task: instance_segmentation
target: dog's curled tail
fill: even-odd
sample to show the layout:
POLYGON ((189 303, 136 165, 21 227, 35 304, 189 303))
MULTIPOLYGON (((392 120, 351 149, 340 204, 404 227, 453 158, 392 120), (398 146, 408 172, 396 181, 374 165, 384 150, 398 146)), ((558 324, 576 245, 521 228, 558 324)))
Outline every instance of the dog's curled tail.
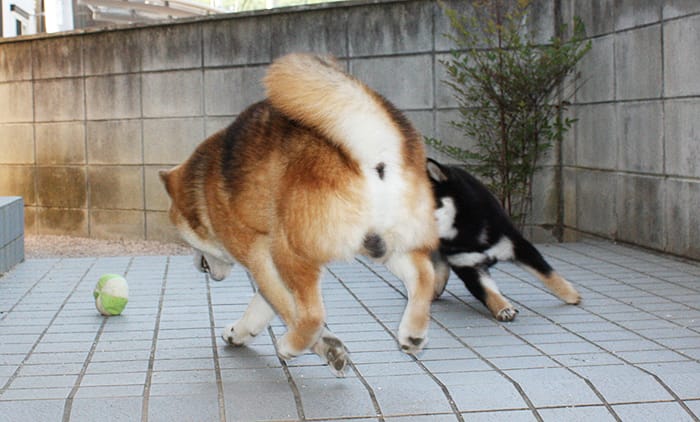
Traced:
POLYGON ((333 59, 306 54, 291 54, 275 60, 269 68, 264 80, 267 96, 273 106, 292 119, 314 128, 345 149, 361 164, 376 165, 378 160, 397 160, 400 153, 400 146, 403 141, 401 123, 397 121, 388 102, 357 79, 345 73, 333 59))

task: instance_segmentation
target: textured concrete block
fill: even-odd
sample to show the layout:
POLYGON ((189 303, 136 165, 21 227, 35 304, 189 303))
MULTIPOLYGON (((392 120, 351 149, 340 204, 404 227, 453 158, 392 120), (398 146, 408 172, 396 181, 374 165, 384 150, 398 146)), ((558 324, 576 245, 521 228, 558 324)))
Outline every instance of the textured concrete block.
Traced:
POLYGON ((139 35, 141 47, 141 67, 143 71, 196 68, 201 67, 202 59, 202 37, 200 25, 189 25, 158 26, 141 30, 139 35))
POLYGON ((433 137, 435 136, 433 113, 429 111, 408 111, 403 113, 406 117, 412 124, 422 137, 424 136, 433 137))
POLYGON ((551 225, 555 224, 557 220, 558 204, 558 192, 555 168, 551 167, 543 167, 534 174, 533 183, 532 201, 531 208, 528 213, 527 222, 531 224, 540 225, 551 225))
POLYGON ((700 43, 700 16, 695 16, 683 18, 669 22, 664 25, 664 84, 666 96, 687 96, 700 94, 700 80, 697 76, 697 71, 700 67, 700 51, 697 47, 700 43))
POLYGON ((203 27, 204 66, 246 65, 260 63, 269 63, 271 59, 271 49, 270 16, 258 16, 210 22, 203 27))
POLYGON ((608 237, 613 237, 618 229, 616 217, 616 191, 614 187, 618 176, 609 172, 588 171, 580 170, 576 176, 577 192, 576 213, 577 227, 581 230, 608 237))
POLYGON ((33 109, 32 86, 32 82, 18 82, 14 83, 6 83, 0 84, 0 123, 7 123, 30 122, 33 120, 33 109))
POLYGON ((221 130, 229 126, 236 118, 232 116, 224 116, 222 117, 210 117, 206 118, 205 123, 205 137, 208 137, 221 130))
POLYGON ((433 24, 433 17, 434 6, 432 2, 408 1, 409 2, 390 3, 353 8, 349 11, 348 22, 349 55, 352 57, 385 54, 415 53, 432 50, 433 24))
POLYGON ((657 98, 661 96, 662 90, 662 77, 661 28, 659 24, 618 34, 615 40, 615 52, 616 99, 621 100, 645 98, 657 98))
POLYGON ((609 33, 613 31, 613 10, 615 6, 614 2, 610 0, 574 0, 573 15, 580 17, 586 27, 586 35, 593 36, 609 33))
POLYGON ((83 37, 84 61, 84 69, 85 75, 101 75, 108 74, 137 72, 141 69, 142 45, 137 31, 119 31, 117 32, 100 32, 91 34, 83 37))
POLYGON ((577 206, 576 208, 577 200, 577 184, 576 180, 577 172, 575 169, 565 168, 562 171, 562 190, 563 202, 562 206, 563 210, 563 224, 567 227, 577 227, 577 206))
POLYGON ((700 183, 674 179, 667 179, 665 189, 665 203, 668 211, 665 215, 666 239, 666 251, 683 256, 700 256, 700 235, 697 230, 689 230, 690 227, 700 227, 700 219, 695 211, 700 205, 700 183))
POLYGON ((617 149, 615 121, 615 106, 611 104, 604 104, 591 106, 579 106, 575 109, 578 120, 574 129, 576 133, 576 161, 578 165, 589 167, 605 169, 615 169, 617 162, 617 149))
POLYGON ((547 0, 535 0, 530 3, 528 21, 527 19, 526 27, 533 37, 533 40, 538 43, 548 43, 555 34, 554 28, 555 24, 554 7, 554 2, 547 0))
POLYGON ((666 235, 663 216, 665 211, 664 200, 664 177, 651 177, 632 175, 618 175, 617 180, 617 226, 619 239, 663 250, 665 243, 666 235))
POLYGON ((25 226, 24 229, 26 234, 36 234, 36 226, 35 222, 36 218, 36 208, 29 206, 25 206, 24 211, 25 226))
POLYGON ((142 167, 128 166, 94 166, 89 168, 88 172, 90 185, 89 189, 90 209, 98 209, 142 210, 144 205, 143 190, 143 172, 142 167))
POLYGON ((666 0, 663 4, 663 11, 662 9, 663 18, 666 19, 673 18, 690 14, 700 12, 700 3, 695 0, 666 0))
POLYGON ((113 121, 87 122, 87 159, 89 164, 139 164, 143 162, 142 145, 142 122, 137 120, 115 120, 113 121))
POLYGON ((665 106, 664 121, 666 157, 666 173, 677 175, 695 177, 700 177, 700 122, 698 118, 700 114, 700 100, 688 100, 666 101, 665 106))
POLYGON ((167 211, 170 204, 170 199, 158 174, 160 170, 170 168, 167 166, 145 166, 144 171, 145 205, 145 209, 149 211, 167 211))
POLYGON ((615 0, 615 5, 614 9, 615 17, 615 29, 620 30, 658 22, 661 18, 662 3, 666 0, 647 0, 643 1, 633 0, 615 0))
POLYGON ((146 211, 146 239, 151 240, 156 240, 166 242, 178 242, 182 243, 182 240, 179 236, 175 228, 169 220, 167 212, 155 211, 146 211))
POLYGON ((37 204, 41 206, 67 208, 85 208, 87 204, 86 199, 87 195, 86 174, 84 167, 46 167, 37 167, 36 174, 37 204))
POLYGON ((31 43, 6 43, 0 49, 0 81, 11 81, 30 80, 32 77, 32 62, 31 43))
POLYGON ((456 92, 446 83, 452 82, 445 65, 450 63, 452 56, 449 54, 440 54, 435 56, 435 65, 434 69, 435 79, 435 103, 438 108, 453 108, 458 107, 458 103, 454 96, 456 92))
MULTIPOLYGON (((691 207, 688 202, 691 183, 684 181, 670 179, 666 181, 665 202, 669 211, 665 216, 666 236, 666 251, 680 255, 688 255, 688 251, 690 244, 689 239, 689 235, 692 230, 687 229, 690 225, 691 212, 691 207)), ((700 191, 700 186, 693 186, 699 191, 700 191)), ((698 185, 696 182, 691 184, 698 185)))
POLYGON ((73 37, 64 37, 41 39, 34 41, 32 47, 33 77, 36 79, 74 77, 81 76, 83 72, 82 53, 82 37, 75 36, 73 37))
MULTIPOLYGON (((570 166, 575 164, 576 158, 576 139, 575 135, 576 133, 575 128, 576 124, 575 122, 574 126, 565 133, 561 144, 562 152, 562 164, 566 166, 570 166)), ((575 111, 576 105, 569 107, 564 113, 564 118, 568 118, 571 119, 575 118, 575 111)))
POLYGON ((290 13, 271 16, 271 26, 274 30, 271 35, 271 47, 273 59, 287 53, 303 51, 329 54, 339 57, 347 57, 346 37, 347 23, 347 12, 340 10, 321 10, 302 13, 290 13))
POLYGON ((449 17, 446 13, 446 9, 453 10, 460 14, 467 14, 472 13, 470 3, 460 0, 447 0, 439 4, 434 4, 435 12, 435 28, 434 32, 435 42, 435 49, 438 51, 448 51, 456 47, 453 41, 449 39, 447 35, 454 35, 456 34, 451 25, 449 17))
POLYGON ((37 234, 60 235, 69 235, 83 237, 89 237, 87 209, 67 209, 45 208, 37 208, 35 212, 35 218, 34 229, 37 234))
POLYGON ((0 155, 0 164, 34 164, 34 133, 32 125, 28 124, 0 124, 0 151, 3 151, 0 155))
POLYGON ((34 179, 35 175, 35 169, 30 166, 0 166, 0 196, 22 196, 26 205, 34 205, 36 200, 34 179))
POLYGON ((90 232, 91 237, 102 239, 145 239, 145 215, 143 211, 105 210, 92 210, 90 213, 90 232))
POLYGON ((141 116, 140 93, 141 95, 141 80, 139 75, 118 75, 116 76, 105 76, 87 77, 85 83, 87 119, 91 120, 114 119, 135 118, 141 116))
POLYGON ((85 163, 86 154, 85 149, 85 134, 84 123, 80 122, 69 122, 67 123, 44 123, 35 125, 36 137, 36 156, 37 164, 44 165, 67 164, 81 164, 85 163))
POLYGON ((592 48, 582 59, 579 65, 580 78, 579 80, 580 88, 576 94, 576 102, 581 103, 599 101, 608 101, 613 100, 615 92, 614 86, 615 78, 613 36, 607 36, 592 40, 592 48))
POLYGON ((202 114, 202 71, 181 71, 173 72, 146 74, 142 75, 142 104, 144 117, 171 117, 198 116, 202 114))
POLYGON ((61 79, 41 81, 35 81, 34 88, 35 120, 39 122, 48 121, 81 120, 85 117, 83 79, 76 78, 74 79, 61 79))
POLYGON ((617 139, 619 147, 618 166, 619 170, 652 173, 661 173, 663 169, 663 107, 660 101, 646 102, 618 103, 617 108, 617 139))
POLYGON ((146 120, 143 122, 144 130, 143 151, 144 149, 144 163, 149 164, 178 164, 186 159, 194 150, 196 146, 204 140, 204 127, 203 120, 199 118, 193 119, 168 119, 146 120))
POLYGON ((205 85, 204 89, 205 97, 205 110, 207 115, 236 115, 255 102, 262 100, 265 96, 263 87, 261 82, 266 70, 266 66, 251 67, 205 71, 205 85))
POLYGON ((350 61, 350 72, 375 90, 389 99, 398 109, 414 109, 433 108, 433 67, 431 55, 420 55, 418 56, 382 58, 376 58, 350 61))
POLYGON ((467 139, 460 129, 455 127, 452 122, 459 122, 462 118, 461 114, 456 110, 450 110, 446 111, 437 111, 435 131, 437 138, 444 143, 466 149, 474 146, 472 141, 467 139))

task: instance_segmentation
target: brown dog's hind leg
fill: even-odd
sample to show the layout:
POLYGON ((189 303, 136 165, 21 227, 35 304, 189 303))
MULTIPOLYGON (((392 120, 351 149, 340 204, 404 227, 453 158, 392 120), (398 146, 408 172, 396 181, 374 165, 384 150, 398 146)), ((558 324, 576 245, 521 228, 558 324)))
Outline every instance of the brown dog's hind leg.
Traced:
POLYGON ((394 255, 385 263, 391 272, 404 282, 408 295, 408 301, 399 326, 398 339, 402 351, 411 354, 419 352, 427 342, 427 334, 430 316, 430 306, 435 293, 435 276, 429 251, 414 251, 407 253, 394 255))
POLYGON ((345 377, 344 370, 349 360, 348 352, 341 340, 337 337, 326 327, 324 327, 318 341, 312 346, 311 350, 323 359, 324 359, 332 373, 337 377, 345 377))
POLYGON ((290 359, 301 354, 317 342, 322 331, 325 320, 325 310, 323 304, 320 286, 320 280, 321 266, 313 261, 301 258, 297 255, 290 253, 288 249, 277 248, 274 252, 273 259, 281 280, 290 294, 294 303, 294 314, 292 318, 285 321, 288 330, 278 342, 277 347, 279 356, 285 359, 290 359))

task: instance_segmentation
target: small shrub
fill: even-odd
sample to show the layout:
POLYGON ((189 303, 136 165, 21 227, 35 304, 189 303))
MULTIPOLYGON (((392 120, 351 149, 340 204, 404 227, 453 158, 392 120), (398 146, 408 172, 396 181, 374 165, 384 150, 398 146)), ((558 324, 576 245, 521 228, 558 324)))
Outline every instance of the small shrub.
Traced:
MULTIPOLYGON (((531 203, 533 175, 539 166, 538 160, 556 142, 560 141, 575 121, 564 117, 563 113, 573 92, 573 80, 568 81, 571 87, 563 87, 579 60, 591 49, 591 42, 585 40, 584 24, 575 18, 572 34, 568 39, 558 36, 553 37, 548 44, 540 45, 535 41, 537 35, 526 27, 529 0, 474 0, 472 15, 460 15, 456 11, 444 8, 456 35, 446 35, 457 45, 451 52, 451 58, 442 62, 450 78, 445 83, 453 89, 462 119, 452 123, 474 147, 465 149, 451 146, 433 138, 425 139, 429 145, 465 163, 466 167, 489 187, 515 222, 521 227, 531 203)), ((564 33, 566 28, 560 28, 559 33, 564 33)))

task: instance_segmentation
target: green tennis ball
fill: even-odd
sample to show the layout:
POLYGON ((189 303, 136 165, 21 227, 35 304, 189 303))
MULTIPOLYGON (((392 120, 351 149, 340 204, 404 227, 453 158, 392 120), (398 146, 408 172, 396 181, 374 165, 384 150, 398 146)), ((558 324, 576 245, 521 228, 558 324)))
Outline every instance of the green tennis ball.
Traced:
POLYGON ((96 286, 93 294, 95 299, 95 304, 97 309, 102 315, 109 316, 121 314, 125 307, 128 301, 128 285, 126 280, 121 276, 114 274, 106 274, 101 276, 96 286))

